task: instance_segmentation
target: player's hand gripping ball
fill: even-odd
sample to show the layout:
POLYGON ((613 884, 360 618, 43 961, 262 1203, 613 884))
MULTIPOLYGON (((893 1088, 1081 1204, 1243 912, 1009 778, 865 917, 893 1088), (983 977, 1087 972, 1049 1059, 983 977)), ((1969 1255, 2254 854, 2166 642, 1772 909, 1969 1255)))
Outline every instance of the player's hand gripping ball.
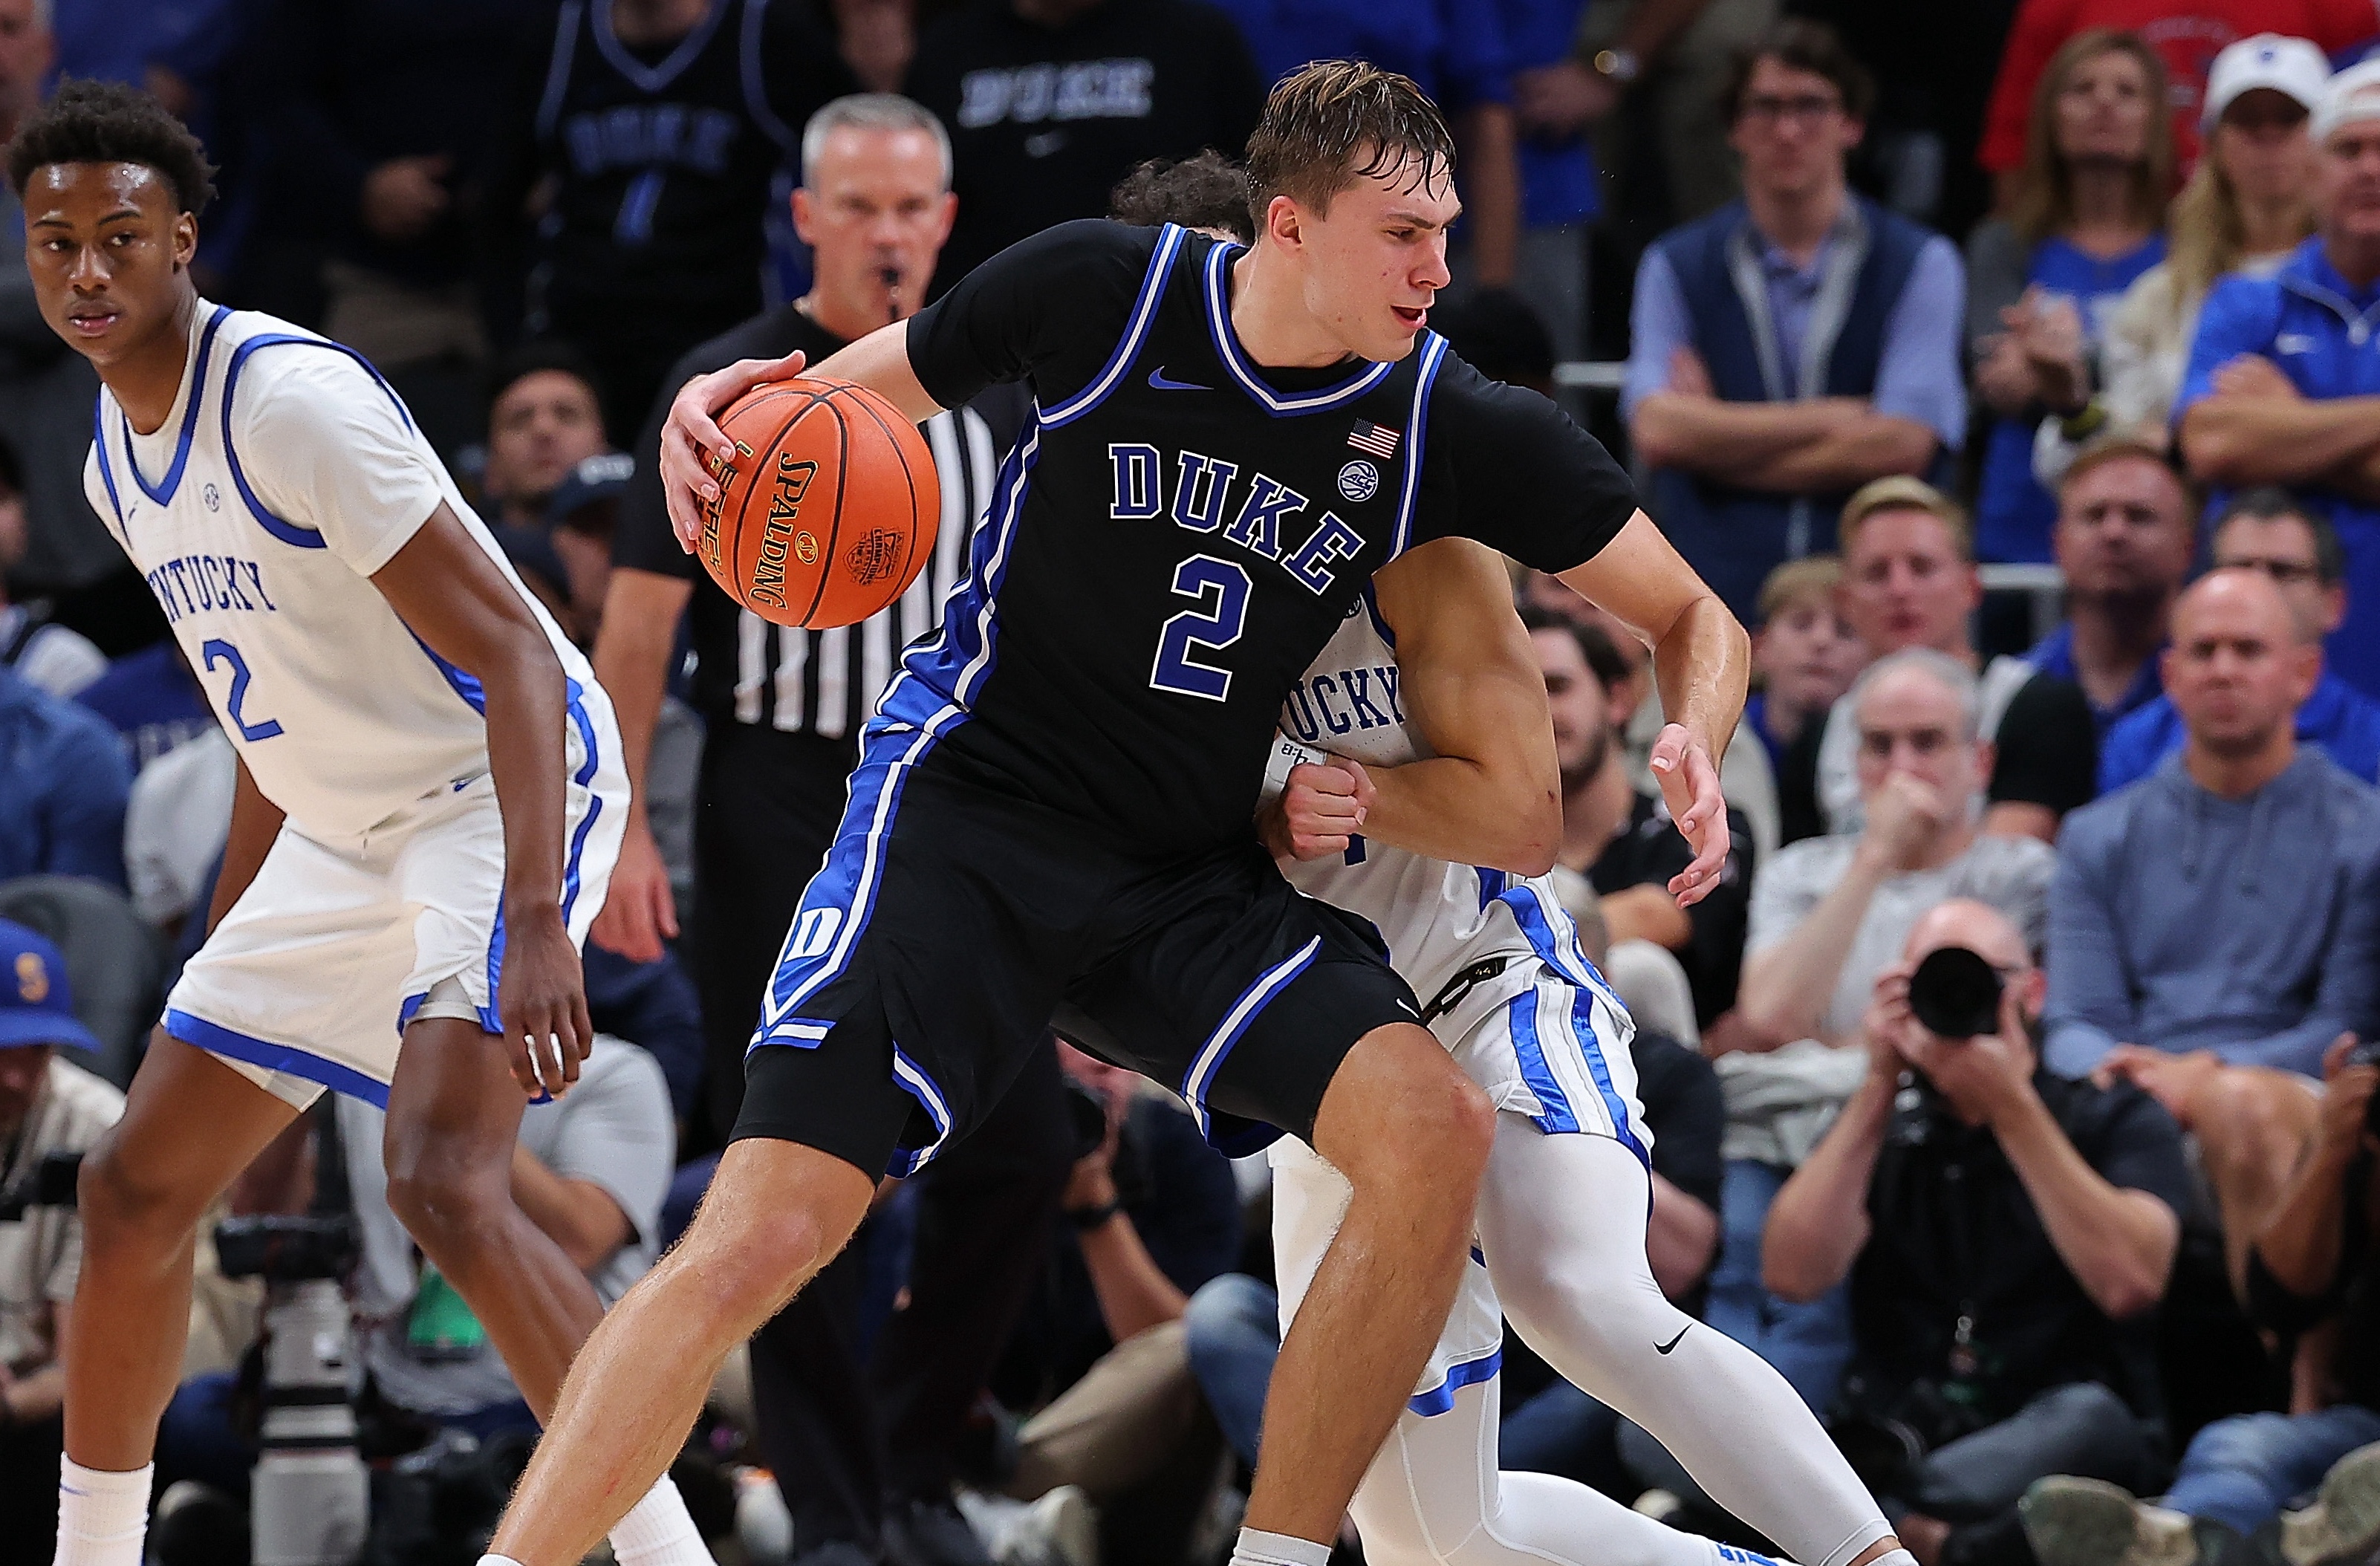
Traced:
POLYGON ((934 549, 941 504, 937 474, 926 440, 892 403, 867 388, 842 380, 804 378, 756 386, 717 417, 718 426, 736 445, 733 461, 709 460, 721 498, 703 506, 696 552, 718 585, 761 618, 782 625, 823 629, 855 625, 892 604, 907 589, 934 549))

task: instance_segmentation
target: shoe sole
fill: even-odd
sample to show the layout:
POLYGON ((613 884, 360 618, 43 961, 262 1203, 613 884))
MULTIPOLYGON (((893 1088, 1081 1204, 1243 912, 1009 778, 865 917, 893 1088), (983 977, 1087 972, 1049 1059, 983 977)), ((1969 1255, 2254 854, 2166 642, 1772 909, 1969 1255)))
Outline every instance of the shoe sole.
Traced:
POLYGON ((2019 1501, 2022 1527, 2041 1566, 2118 1566, 2131 1549, 2139 1528, 2136 1499, 2119 1487, 2091 1479, 2058 1475, 2035 1483, 2019 1501))

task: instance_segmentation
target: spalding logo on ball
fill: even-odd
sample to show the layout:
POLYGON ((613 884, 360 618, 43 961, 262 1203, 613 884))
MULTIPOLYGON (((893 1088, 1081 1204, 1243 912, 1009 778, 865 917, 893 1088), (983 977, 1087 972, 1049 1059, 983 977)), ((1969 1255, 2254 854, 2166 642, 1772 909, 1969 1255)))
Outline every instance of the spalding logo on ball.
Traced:
POLYGON ((722 493, 703 509, 697 552, 709 573, 737 601, 775 625, 821 629, 857 624, 896 601, 917 577, 935 544, 941 504, 938 479, 928 445, 917 430, 889 401, 865 387, 833 378, 807 378, 757 386, 732 404, 716 421, 736 448, 734 459, 708 464, 722 493))

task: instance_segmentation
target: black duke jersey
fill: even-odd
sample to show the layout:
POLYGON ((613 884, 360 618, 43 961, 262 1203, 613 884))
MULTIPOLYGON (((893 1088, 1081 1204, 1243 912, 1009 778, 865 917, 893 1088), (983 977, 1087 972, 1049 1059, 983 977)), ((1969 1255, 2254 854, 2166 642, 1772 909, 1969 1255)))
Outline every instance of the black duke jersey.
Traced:
POLYGON ((1232 264, 1245 252, 1172 226, 1154 231, 1088 220, 1051 229, 993 258, 909 323, 912 367, 937 403, 957 407, 992 381, 1026 381, 1035 402, 938 635, 912 650, 883 703, 886 719, 936 731, 942 762, 996 788, 1078 814, 1119 843, 1158 854, 1200 850, 1245 833, 1283 696, 1330 637, 1370 574, 1408 546, 1444 535, 1470 536, 1549 572, 1595 556, 1636 508, 1629 480, 1601 446, 1541 396, 1486 380, 1427 332, 1406 359, 1304 370, 1258 368, 1237 341, 1229 315, 1232 264))

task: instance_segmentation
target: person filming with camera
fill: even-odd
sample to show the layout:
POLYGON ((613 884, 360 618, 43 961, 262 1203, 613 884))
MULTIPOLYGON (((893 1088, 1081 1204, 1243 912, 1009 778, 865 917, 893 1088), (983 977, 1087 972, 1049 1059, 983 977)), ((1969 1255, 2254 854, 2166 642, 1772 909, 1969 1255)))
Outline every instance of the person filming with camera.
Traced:
POLYGON ((1879 977, 1861 1030, 1871 1073, 1817 1147, 1778 1194, 1763 1244, 1767 1287, 1785 1299, 1810 1299, 1850 1279, 1856 1353, 1837 1409, 1837 1439, 1878 1454, 1868 1476, 1900 1536, 1925 1566, 1976 1566, 2027 1560, 2015 1505, 2032 1481, 2056 1472, 2092 1475, 2138 1489, 2161 1478, 2164 1457, 2153 1320, 2167 1286, 2190 1188, 2179 1128, 2145 1092, 2059 1077, 2042 1069, 2036 1038, 2046 983, 2014 925, 1987 904, 1958 898, 1919 918, 1898 962, 1879 977))
POLYGON ((2089 1478, 2058 1476, 2035 1484, 2023 1503, 2026 1528, 2042 1566, 2088 1566, 2151 1560, 2175 1566, 2218 1560, 2279 1517, 2284 1557, 2295 1562, 2363 1562, 2380 1547, 2380 1265, 2374 1222, 2380 1212, 2380 1045, 2350 1035, 2339 1036, 2325 1053, 2323 1111, 2313 1144, 2250 1250, 2247 1296, 2255 1325, 2289 1340, 2318 1333, 2320 1375, 2289 1412, 2251 1413, 2216 1420, 2192 1438, 2170 1487, 2155 1504, 2135 1500, 2126 1488, 2089 1478), (2316 1502, 2284 1515, 2283 1509, 2309 1493, 2316 1502))

